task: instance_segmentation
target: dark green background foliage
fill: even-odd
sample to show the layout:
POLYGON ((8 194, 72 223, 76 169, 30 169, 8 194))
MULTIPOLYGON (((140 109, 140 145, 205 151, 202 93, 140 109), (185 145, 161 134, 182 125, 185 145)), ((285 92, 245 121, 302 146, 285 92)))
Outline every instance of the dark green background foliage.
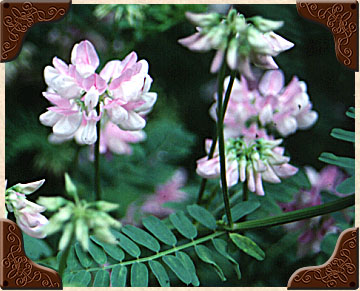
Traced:
MULTIPOLYGON (((123 216, 129 203, 144 195, 153 193, 156 186, 166 181, 177 167, 184 167, 188 170, 190 182, 187 191, 194 197, 197 190, 196 184, 199 180, 195 174, 196 160, 204 155, 204 138, 211 137, 215 126, 208 113, 216 87, 215 76, 208 72, 214 52, 201 54, 189 51, 177 43, 178 39, 192 34, 195 28, 185 20, 184 11, 207 11, 207 5, 150 5, 146 6, 128 5, 109 6, 89 5, 72 5, 70 12, 64 19, 56 23, 36 25, 26 36, 22 51, 16 60, 6 65, 6 176, 9 185, 46 178, 46 183, 39 192, 31 196, 33 201, 39 195, 62 195, 64 188, 63 174, 68 171, 79 188, 80 195, 89 200, 93 199, 93 165, 88 160, 87 147, 79 147, 73 142, 53 146, 46 141, 51 129, 41 125, 37 119, 50 103, 40 94, 47 89, 43 79, 43 70, 56 55, 69 63, 72 45, 86 38, 94 44, 100 57, 101 67, 110 59, 121 59, 133 50, 150 63, 149 72, 153 79, 152 91, 158 92, 158 100, 145 128, 148 138, 144 143, 135 145, 133 156, 114 156, 109 159, 102 157, 101 164, 103 192, 106 200, 120 203, 120 210, 113 214, 119 218, 123 216)), ((236 5, 237 10, 247 17, 258 15, 275 20, 284 20, 285 24, 277 33, 296 44, 294 48, 283 53, 275 59, 285 74, 287 84, 295 74, 306 83, 313 107, 319 114, 319 119, 314 127, 306 131, 299 131, 285 140, 285 145, 294 165, 299 166, 310 165, 320 170, 325 164, 317 159, 322 152, 333 152, 340 156, 353 157, 353 144, 332 139, 330 132, 333 127, 354 131, 354 122, 345 116, 347 108, 354 105, 354 73, 339 63, 335 56, 333 38, 326 28, 303 19, 297 13, 295 5, 236 5)), ((274 227, 267 230, 253 231, 249 234, 266 252, 266 260, 260 262, 239 254, 236 258, 242 271, 242 280, 238 280, 231 267, 217 258, 223 265, 227 281, 223 283, 199 262, 197 268, 199 279, 203 286, 285 286, 289 277, 297 268, 325 261, 331 253, 334 237, 328 237, 324 243, 324 251, 317 256, 308 256, 300 260, 296 258, 296 236, 292 234, 284 235, 283 227, 274 227), (280 272, 273 271, 277 265, 280 272)), ((42 253, 33 253, 34 260, 47 256, 56 256, 55 250, 59 236, 53 235, 46 240, 51 247, 42 253)), ((56 259, 51 257, 42 263, 53 265, 56 259)), ((30 245, 36 243, 27 237, 30 245)))

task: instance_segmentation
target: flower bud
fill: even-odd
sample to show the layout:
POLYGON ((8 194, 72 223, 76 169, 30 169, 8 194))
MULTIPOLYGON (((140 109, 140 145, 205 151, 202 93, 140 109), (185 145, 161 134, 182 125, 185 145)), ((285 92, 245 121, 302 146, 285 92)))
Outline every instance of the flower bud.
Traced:
POLYGON ((265 32, 276 30, 282 27, 284 23, 283 21, 275 21, 266 19, 260 16, 255 16, 250 18, 247 20, 251 20, 253 23, 260 31, 265 32))
POLYGON ((17 192, 27 195, 32 193, 34 192, 42 186, 45 181, 45 179, 43 179, 35 182, 24 184, 17 184, 10 188, 17 192))
POLYGON ((81 218, 80 218, 76 220, 75 224, 75 228, 76 238, 81 244, 84 250, 88 250, 89 244, 88 245, 89 235, 89 229, 85 219, 81 218))
POLYGON ((36 202, 41 205, 42 205, 49 211, 55 211, 59 208, 66 204, 67 200, 62 197, 39 197, 37 201, 36 202))
POLYGON ((73 183, 70 177, 66 172, 65 175, 65 187, 66 191, 69 195, 73 197, 77 196, 77 189, 75 185, 73 183))
POLYGON ((60 251, 65 249, 70 242, 73 233, 74 225, 71 223, 70 223, 65 226, 64 231, 61 237, 59 244, 59 249, 60 251))
POLYGON ((118 209, 119 205, 117 204, 104 201, 97 201, 95 204, 96 208, 102 211, 109 212, 113 211, 117 209, 118 209))
POLYGON ((197 26, 203 27, 208 26, 214 25, 218 23, 219 23, 220 17, 220 15, 216 13, 202 13, 198 14, 196 13, 186 12, 186 16, 190 22, 197 26))
POLYGON ((117 243, 116 239, 112 234, 108 228, 98 227, 94 229, 95 236, 100 240, 107 243, 111 244, 115 244, 117 243))

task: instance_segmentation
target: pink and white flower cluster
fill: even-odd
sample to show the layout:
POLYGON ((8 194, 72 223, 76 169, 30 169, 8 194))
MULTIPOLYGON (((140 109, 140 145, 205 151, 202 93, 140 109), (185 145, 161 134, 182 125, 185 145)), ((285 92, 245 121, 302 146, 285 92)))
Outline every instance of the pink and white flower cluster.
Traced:
MULTIPOLYGON (((11 187, 5 191, 5 201, 7 210, 14 213, 16 220, 16 222, 23 232, 24 232, 30 236, 37 238, 42 238, 46 237, 46 232, 45 234, 44 228, 48 223, 47 218, 40 213, 45 211, 46 208, 27 200, 25 196, 31 194, 41 187, 46 180, 40 180, 40 181, 24 184, 17 184, 11 187)), ((7 218, 7 212, 5 208, 6 216, 7 218)))
POLYGON ((160 218, 164 218, 171 214, 174 210, 168 207, 165 207, 164 204, 168 202, 180 202, 186 200, 187 196, 187 193, 179 189, 184 187, 186 183, 187 177, 185 170, 179 168, 174 174, 165 184, 159 185, 156 189, 154 194, 147 196, 146 200, 139 206, 134 203, 130 204, 128 208, 126 216, 123 220, 123 224, 129 224, 138 225, 140 218, 145 215, 153 215, 160 218))
MULTIPOLYGON (((335 190, 337 186, 345 179, 345 175, 336 166, 327 166, 318 173, 315 169, 309 167, 305 167, 306 174, 311 184, 311 189, 307 190, 302 190, 294 196, 294 200, 288 203, 280 203, 285 212, 298 210, 301 209, 322 204, 322 200, 321 191, 327 191, 338 196, 344 196, 335 190)), ((339 233, 340 229, 334 224, 336 223, 335 219, 330 216, 321 216, 305 220, 304 220, 284 225, 285 229, 292 232, 300 230, 303 233, 299 236, 298 255, 301 257, 310 252, 316 253, 320 251, 321 242, 327 233, 339 233)))
MULTIPOLYGON (((265 72, 257 83, 252 84, 245 78, 241 76, 241 81, 235 79, 233 86, 224 120, 225 128, 225 136, 230 137, 238 137, 247 127, 247 123, 251 122, 256 123, 263 127, 269 126, 275 128, 279 134, 285 137, 296 132, 297 129, 307 129, 314 125, 317 120, 318 116, 317 112, 312 110, 312 104, 307 93, 307 88, 305 82, 301 81, 295 76, 286 87, 284 83, 284 73, 280 70, 270 70, 265 72)), ((216 120, 216 101, 210 109, 211 116, 216 120)), ((230 78, 226 77, 224 84, 226 89, 230 78)), ((215 100, 217 100, 217 94, 215 94, 215 100)))
POLYGON ((146 60, 139 60, 135 52, 130 53, 124 60, 113 60, 108 62, 100 72, 96 73, 100 63, 99 58, 93 45, 86 40, 74 45, 71 55, 71 65, 54 56, 53 66, 47 66, 44 71, 45 82, 48 86, 47 91, 42 94, 53 104, 47 111, 40 116, 40 123, 53 128, 53 133, 49 138, 51 142, 62 142, 74 138, 79 144, 94 144, 98 138, 96 128, 101 119, 101 125, 104 137, 108 137, 110 132, 115 132, 116 137, 111 137, 104 142, 105 147, 118 153, 129 152, 124 143, 141 141, 144 136, 142 130, 146 124, 145 117, 151 110, 157 98, 157 94, 150 91, 152 80, 148 73, 148 64, 146 60), (138 132, 133 134, 119 134, 120 131, 138 132), (119 127, 118 131, 113 126, 119 127))
MULTIPOLYGON (((290 158, 284 155, 284 148, 278 146, 282 143, 282 139, 274 140, 267 136, 265 130, 258 130, 254 124, 249 130, 244 131, 244 135, 239 138, 228 138, 225 143, 226 165, 226 178, 228 187, 232 187, 239 182, 247 182, 247 187, 250 191, 262 196, 265 195, 262 182, 263 180, 272 183, 281 183, 280 178, 287 178, 297 173, 298 169, 289 164, 290 158)), ((220 175, 220 159, 217 147, 213 157, 209 160, 207 156, 197 161, 197 173, 201 176, 208 179, 218 178, 220 175)), ((208 154, 212 141, 208 139, 205 146, 208 154)))
POLYGON ((179 43, 193 51, 204 52, 209 51, 213 49, 217 51, 213 60, 210 71, 214 73, 218 71, 225 58, 229 67, 233 70, 237 70, 248 79, 255 79, 251 66, 254 65, 263 69, 277 69, 278 67, 273 58, 282 52, 291 48, 295 45, 272 31, 280 28, 283 24, 283 21, 273 21, 257 16, 247 19, 241 14, 232 8, 226 18, 216 13, 195 14, 190 12, 186 13, 187 18, 196 26, 197 32, 190 36, 179 40, 179 43))

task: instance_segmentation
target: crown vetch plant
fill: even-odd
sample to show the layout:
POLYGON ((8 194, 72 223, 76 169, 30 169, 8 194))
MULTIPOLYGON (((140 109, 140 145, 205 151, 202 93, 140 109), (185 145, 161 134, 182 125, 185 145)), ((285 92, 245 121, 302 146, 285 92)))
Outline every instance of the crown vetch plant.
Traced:
MULTIPOLYGON (((110 60, 100 69, 100 60, 94 45, 86 39, 73 46, 69 64, 56 57, 43 71, 47 90, 42 94, 52 105, 39 117, 41 124, 53 128, 48 141, 61 147, 67 141, 74 140, 78 145, 89 146, 94 158, 84 159, 79 150, 74 160, 71 176, 65 174, 65 196, 39 197, 36 204, 27 200, 25 195, 31 194, 43 184, 44 180, 28 184, 18 184, 5 190, 7 212, 13 212, 19 226, 28 235, 37 238, 53 235, 58 240, 56 257, 45 261, 60 272, 65 286, 110 286, 114 287, 159 285, 163 287, 188 285, 199 286, 209 274, 208 266, 222 282, 234 274, 238 281, 252 273, 254 259, 262 262, 259 268, 271 263, 268 253, 273 254, 275 246, 288 239, 287 230, 298 242, 298 256, 305 256, 309 250, 316 252, 322 251, 321 242, 332 232, 339 233, 340 227, 336 217, 330 214, 354 205, 354 160, 324 152, 319 159, 330 164, 319 173, 310 167, 303 168, 292 159, 293 149, 289 147, 286 138, 300 130, 307 130, 317 122, 318 116, 308 95, 306 83, 295 76, 285 85, 285 74, 274 61, 274 57, 292 48, 295 44, 274 32, 283 26, 285 22, 271 20, 258 16, 248 18, 231 8, 226 16, 215 13, 186 13, 186 17, 196 27, 197 33, 180 39, 179 43, 193 51, 202 52, 216 50, 210 71, 217 74, 217 88, 209 114, 216 123, 216 135, 205 139, 206 156, 196 160, 196 172, 202 179, 199 185, 192 183, 192 177, 177 164, 189 151, 191 139, 176 121, 165 125, 170 119, 160 119, 156 122, 148 115, 157 101, 157 93, 151 92, 152 79, 149 74, 149 63, 132 51, 122 60, 110 60), (273 232, 281 235, 279 242, 267 238, 267 228, 285 224, 273 232), (88 165, 94 162, 94 191, 88 190, 93 181, 88 177, 88 165), (116 154, 105 160, 100 168, 100 154, 116 154), (48 219, 40 213, 52 214, 48 219), (78 182, 85 177, 85 183, 78 182), (326 195, 333 195, 326 201, 326 195), (261 229, 261 235, 254 229, 261 229)), ((355 142, 354 133, 336 128, 331 135, 344 141, 355 142)), ((351 210, 345 213, 344 225, 351 226, 351 210)), ((132 5, 126 9, 127 13, 145 13, 132 5)), ((159 103, 159 111, 166 110, 166 116, 173 112, 159 103)), ((355 118, 353 107, 346 115, 355 118)))

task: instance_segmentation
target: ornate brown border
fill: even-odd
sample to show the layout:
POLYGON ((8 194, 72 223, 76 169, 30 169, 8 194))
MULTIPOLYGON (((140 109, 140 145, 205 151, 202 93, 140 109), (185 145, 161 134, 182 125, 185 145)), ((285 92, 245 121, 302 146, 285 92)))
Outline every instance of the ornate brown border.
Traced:
POLYGON ((0 219, 0 287, 3 289, 26 288, 39 289, 62 289, 62 282, 58 273, 53 270, 36 264, 29 259, 25 254, 22 235, 21 231, 17 224, 7 219, 0 219))
POLYGON ((328 289, 349 289, 353 290, 357 289, 359 285, 358 278, 359 271, 358 240, 358 228, 351 228, 342 232, 338 240, 333 254, 325 264, 318 266, 305 267, 298 270, 291 276, 288 282, 288 289, 313 289, 317 288, 328 289))
POLYGON ((338 1, 338 3, 330 2, 301 1, 297 0, 297 10, 300 16, 326 26, 332 34, 334 38, 336 57, 340 63, 353 70, 358 71, 359 67, 358 60, 358 21, 359 15, 358 11, 359 9, 357 0, 338 1))
POLYGON ((44 22, 51 22, 59 20, 65 16, 69 9, 71 4, 71 0, 41 1, 26 1, 6 0, 1 3, 0 8, 1 21, 0 24, 1 37, 0 42, 1 47, 0 50, 0 62, 7 62, 13 60, 19 53, 21 49, 23 39, 26 33, 34 24, 44 22))

